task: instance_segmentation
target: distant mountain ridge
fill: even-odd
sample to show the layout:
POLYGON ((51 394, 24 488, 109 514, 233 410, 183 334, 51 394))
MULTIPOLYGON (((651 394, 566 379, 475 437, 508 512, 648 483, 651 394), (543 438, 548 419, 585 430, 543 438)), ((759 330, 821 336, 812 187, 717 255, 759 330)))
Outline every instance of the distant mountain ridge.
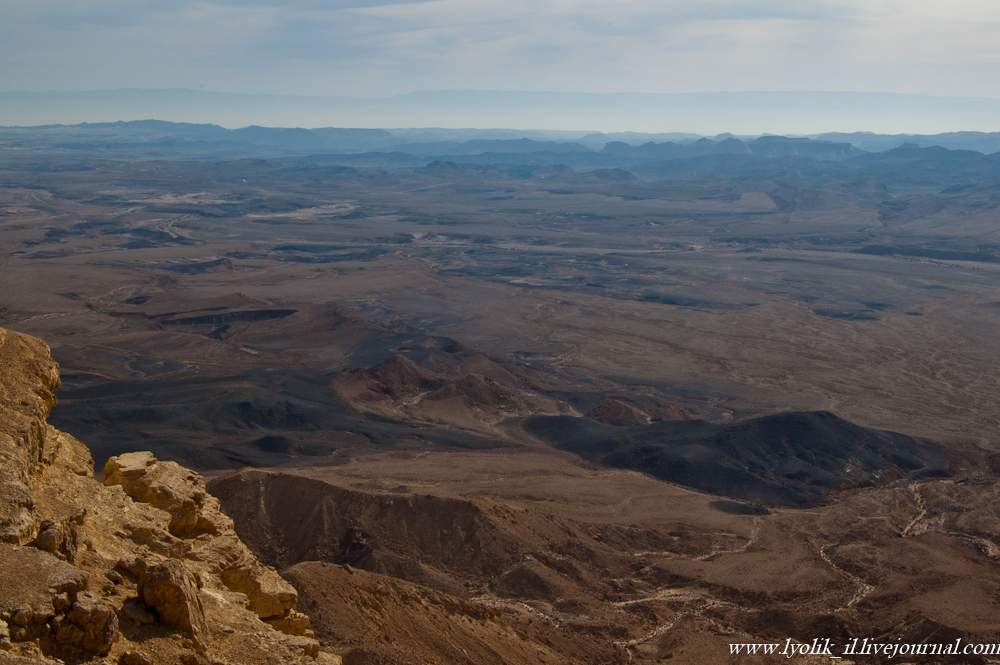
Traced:
POLYGON ((109 119, 134 120, 152 117, 185 122, 218 122, 230 128, 251 125, 319 127, 336 126, 379 128, 421 127, 484 128, 492 127, 535 128, 551 133, 577 127, 580 137, 596 131, 613 132, 627 129, 655 134, 643 140, 677 140, 662 132, 679 130, 708 137, 726 131, 739 135, 782 133, 809 135, 821 132, 869 130, 874 132, 924 134, 961 130, 1000 131, 1000 99, 970 98, 875 92, 761 91, 677 93, 605 93, 477 90, 416 92, 388 97, 315 96, 215 92, 202 90, 121 89, 72 91, 0 91, 0 124, 17 125, 82 122, 109 119))
POLYGON ((923 147, 939 146, 945 148, 970 150, 987 154, 1000 152, 1000 132, 959 131, 936 134, 878 134, 866 132, 846 133, 827 133, 816 135, 816 139, 847 142, 862 150, 870 152, 880 152, 907 144, 911 144, 923 147))
POLYGON ((935 135, 825 134, 810 136, 777 135, 741 136, 726 133, 707 138, 692 134, 601 133, 533 130, 376 129, 340 127, 317 128, 248 126, 232 129, 209 123, 183 123, 149 119, 143 120, 54 125, 0 127, 0 148, 110 151, 118 155, 169 157, 165 151, 179 152, 184 156, 217 158, 336 154, 397 153, 419 159, 469 158, 481 155, 496 155, 502 161, 524 156, 544 155, 543 163, 563 163, 571 167, 600 168, 719 155, 767 157, 799 157, 834 161, 850 159, 869 153, 884 153, 907 146, 987 155, 1000 152, 1000 133, 958 132, 935 135))

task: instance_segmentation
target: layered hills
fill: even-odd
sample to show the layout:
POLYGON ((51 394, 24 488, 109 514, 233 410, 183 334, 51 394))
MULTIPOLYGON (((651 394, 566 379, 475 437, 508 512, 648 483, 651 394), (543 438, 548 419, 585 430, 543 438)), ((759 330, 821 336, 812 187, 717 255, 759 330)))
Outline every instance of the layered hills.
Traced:
POLYGON ((389 160, 405 161, 417 158, 452 158, 507 162, 516 159, 554 161, 573 165, 606 166, 717 155, 769 157, 799 157, 838 161, 868 153, 879 153, 908 145, 992 154, 1000 151, 1000 134, 993 132, 955 132, 923 135, 915 134, 835 133, 788 136, 765 134, 700 136, 696 134, 612 133, 530 130, 456 130, 452 129, 394 130, 339 127, 300 128, 251 125, 231 130, 214 124, 137 120, 23 127, 0 126, 0 143, 31 149, 45 148, 73 152, 85 151, 121 156, 155 156, 167 153, 179 153, 191 157, 269 157, 329 154, 349 155, 382 154, 389 160))
POLYGON ((333 391, 357 409, 405 420, 433 422, 480 432, 494 432, 496 425, 510 418, 530 415, 572 413, 573 407, 544 393, 544 389, 532 383, 529 373, 517 371, 484 355, 463 350, 450 353, 428 351, 422 355, 423 366, 403 355, 397 354, 374 366, 349 371, 335 377, 332 382, 333 391))
POLYGON ((999 519, 994 504, 996 480, 973 469, 950 478, 880 478, 875 486, 839 492, 834 500, 804 510, 769 506, 693 491, 630 471, 590 467, 541 447, 531 451, 388 453, 360 457, 344 464, 236 472, 213 479, 209 487, 233 516, 242 539, 294 584, 321 640, 348 662, 369 663, 529 663, 692 662, 730 662, 727 643, 811 638, 818 630, 838 641, 861 634, 885 638, 995 640, 995 624, 999 519))
POLYGON ((11 652, 67 660, 141 660, 160 644, 167 660, 197 659, 201 603, 208 629, 205 658, 232 663, 311 649, 358 663, 727 663, 729 643, 831 637, 998 640, 997 377, 1000 373, 997 154, 986 154, 991 137, 734 137, 469 133, 418 129, 356 136, 359 141, 389 141, 376 149, 335 147, 347 134, 255 128, 247 132, 145 124, 0 130, 0 231, 4 239, 0 324, 46 339, 62 369, 59 402, 50 415, 55 379, 44 347, 11 333, 11 356, 9 380, 2 428, 21 444, 3 445, 3 518, 9 526, 11 570, 36 569, 69 576, 65 599, 11 573, 11 592, 40 611, 6 616, 11 652), (96 475, 81 445, 51 431, 46 422, 89 443, 96 475), (243 655, 235 644, 249 639, 255 654, 243 655), (83 648, 111 644, 107 658, 83 648))
MULTIPOLYGON (((861 634, 925 639, 929 635, 993 642, 1000 532, 995 477, 977 456, 948 452, 925 440, 859 427, 826 413, 778 415, 725 424, 634 418, 637 407, 600 403, 590 412, 618 425, 579 416, 530 416, 525 427, 559 446, 579 440, 583 457, 616 451, 603 442, 617 440, 629 456, 653 455, 652 475, 591 465, 548 446, 518 444, 484 451, 408 450, 372 453, 337 462, 217 474, 206 486, 199 475, 144 452, 110 457, 98 482, 84 444, 44 423, 59 379, 47 348, 37 340, 3 330, 0 340, 0 395, 4 409, 3 530, 0 563, 10 583, 0 593, 4 635, 0 657, 15 662, 234 663, 344 662, 374 665, 496 663, 726 662, 729 642, 808 638, 820 630, 836 639, 861 634), (763 470, 749 482, 701 492, 651 477, 676 465, 674 453, 763 470), (779 506, 803 502, 813 505, 807 510, 779 506)), ((433 370, 392 356, 382 364, 345 375, 394 403, 415 388, 432 391, 448 385, 451 366, 433 370)), ((690 477, 662 477, 697 487, 690 477)), ((702 479, 726 476, 709 468, 702 479)), ((602 459, 607 467, 631 465, 602 459)))

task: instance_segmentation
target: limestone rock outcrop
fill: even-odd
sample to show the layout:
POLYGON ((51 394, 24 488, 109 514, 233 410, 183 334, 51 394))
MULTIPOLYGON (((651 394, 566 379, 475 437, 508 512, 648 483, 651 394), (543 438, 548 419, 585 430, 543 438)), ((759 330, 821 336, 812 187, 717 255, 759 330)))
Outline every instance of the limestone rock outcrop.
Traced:
POLYGON ((8 378, 0 382, 0 413, 4 421, 0 431, 0 506, 0 542, 20 544, 28 540, 33 529, 31 479, 42 464, 46 426, 45 419, 54 400, 53 391, 60 385, 57 368, 44 344, 5 330, 0 330, 0 375, 8 378))
POLYGON ((151 453, 132 453, 109 460, 103 483, 95 479, 87 446, 45 422, 60 379, 48 348, 39 340, 0 329, 0 580, 0 663, 75 663, 183 665, 189 663, 257 665, 288 665, 336 661, 313 640, 307 617, 295 610, 297 592, 273 570, 259 561, 241 541, 200 475, 171 462, 157 460, 151 453))
POLYGON ((179 629, 191 635, 194 642, 200 649, 204 649, 207 644, 209 632, 204 609, 200 599, 198 580, 184 565, 174 558, 145 569, 141 572, 137 587, 138 597, 142 604, 154 611, 162 624, 179 629))
POLYGON ((79 593, 66 615, 56 626, 56 642, 65 647, 76 647, 87 653, 106 655, 111 649, 119 636, 118 608, 110 601, 93 592, 85 591, 79 593))
POLYGON ((205 533, 218 534, 224 527, 225 521, 220 514, 217 501, 208 495, 202 477, 174 462, 159 461, 148 451, 124 454, 110 459, 104 467, 104 485, 120 485, 130 497, 137 501, 149 504, 170 514, 169 532, 179 537, 190 537, 205 533))
POLYGON ((297 591, 273 569, 260 563, 257 559, 235 534, 232 520, 222 512, 218 500, 207 492, 202 477, 173 462, 159 461, 149 452, 135 452, 110 458, 104 468, 104 485, 121 486, 132 499, 161 509, 169 515, 169 531, 174 536, 191 538, 187 558, 206 563, 211 572, 217 575, 228 589, 245 595, 252 610, 262 619, 268 620, 274 625, 286 625, 279 621, 291 615, 297 599, 297 591))

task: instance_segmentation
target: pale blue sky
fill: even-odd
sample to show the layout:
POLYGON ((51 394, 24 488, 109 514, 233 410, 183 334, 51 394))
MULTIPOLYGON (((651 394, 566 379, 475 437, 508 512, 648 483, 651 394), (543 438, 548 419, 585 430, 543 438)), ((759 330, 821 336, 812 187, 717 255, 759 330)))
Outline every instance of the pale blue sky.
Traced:
POLYGON ((630 91, 833 90, 910 92, 1000 98, 1000 6, 995 0, 756 0, 451 0, 383 2, 371 0, 1 0, 0 5, 0 89, 204 88, 210 90, 315 95, 389 95, 419 90, 464 89, 586 91, 630 91))

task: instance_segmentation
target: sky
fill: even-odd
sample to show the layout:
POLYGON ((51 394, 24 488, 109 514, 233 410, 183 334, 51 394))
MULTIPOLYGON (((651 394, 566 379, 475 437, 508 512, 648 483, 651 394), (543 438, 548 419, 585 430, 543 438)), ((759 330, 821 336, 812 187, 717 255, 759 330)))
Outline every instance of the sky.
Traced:
POLYGON ((137 88, 177 88, 230 92, 373 97, 431 90, 475 90, 607 92, 780 91, 877 91, 1000 99, 1000 8, 995 0, 489 0, 0 0, 0 90, 64 90, 137 88))

